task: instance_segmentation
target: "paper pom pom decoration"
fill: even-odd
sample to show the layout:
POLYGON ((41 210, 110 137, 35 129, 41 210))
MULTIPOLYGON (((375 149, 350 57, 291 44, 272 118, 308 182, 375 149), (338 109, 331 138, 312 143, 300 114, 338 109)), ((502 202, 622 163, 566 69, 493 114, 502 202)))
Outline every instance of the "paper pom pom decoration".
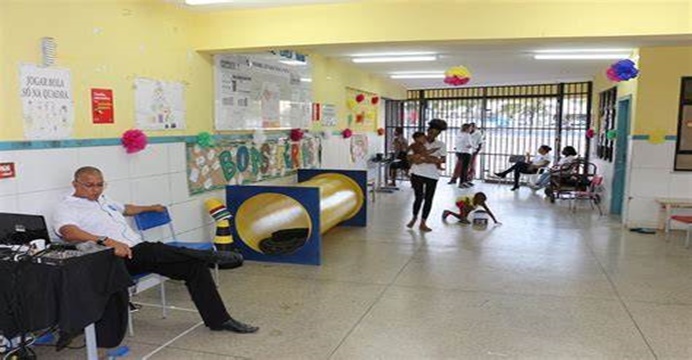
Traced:
POLYGON ((385 129, 383 128, 378 128, 377 131, 378 136, 383 136, 385 133, 385 129))
POLYGON ((354 111, 357 107, 358 103, 353 99, 348 99, 347 102, 347 106, 349 110, 354 111))
POLYGON ((209 148, 214 146, 215 145, 215 141, 214 136, 207 132, 200 132, 197 136, 197 137, 196 141, 199 146, 203 148, 209 148))
POLYGON ((611 65, 606 71, 606 75, 608 79, 615 82, 626 81, 637 77, 639 72, 635 64, 632 60, 628 59, 623 59, 611 65))
POLYGON ((121 142, 127 153, 135 153, 144 149, 147 145, 148 140, 146 134, 140 130, 136 129, 132 129, 124 132, 121 138, 121 142))
POLYGON ((379 102, 379 97, 377 96, 375 96, 371 98, 371 102, 373 105, 377 105, 379 102))
POLYGON ((295 142, 299 141, 303 138, 304 134, 303 130, 302 130, 298 128, 295 128, 291 130, 290 135, 290 139, 295 142))
POLYGON ((461 86, 466 84, 470 81, 471 75, 470 71, 466 67, 462 66, 456 66, 447 70, 445 73, 444 83, 449 85, 456 86, 461 86))
POLYGON ((362 94, 358 94, 355 98, 355 100, 359 103, 363 102, 365 100, 365 96, 362 94))
POLYGON ((253 136, 253 143, 256 144, 263 144, 266 140, 266 136, 263 130, 262 129, 258 129, 254 131, 253 136))
POLYGON ((617 136, 617 131, 615 130, 608 130, 606 133, 606 137, 608 140, 612 140, 616 138, 617 136))
POLYGON ((590 139, 594 137, 595 135, 595 130, 593 129, 588 129, 585 135, 587 139, 590 139))
POLYGON ((342 131, 342 137, 346 139, 351 137, 353 133, 351 132, 353 131, 347 128, 342 131))

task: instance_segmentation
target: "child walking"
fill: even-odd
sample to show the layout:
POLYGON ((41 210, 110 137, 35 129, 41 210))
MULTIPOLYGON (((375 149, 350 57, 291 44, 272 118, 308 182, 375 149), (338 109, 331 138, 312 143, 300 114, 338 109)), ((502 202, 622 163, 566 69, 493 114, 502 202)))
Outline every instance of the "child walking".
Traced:
POLYGON ((494 222, 496 224, 500 224, 486 204, 487 196, 483 192, 479 192, 471 196, 462 196, 456 199, 456 204, 459 209, 459 214, 449 210, 444 210, 442 216, 442 220, 445 221, 450 215, 460 220, 458 221, 465 224, 470 224, 470 222, 467 218, 470 213, 471 212, 479 207, 481 207, 487 212, 494 222))

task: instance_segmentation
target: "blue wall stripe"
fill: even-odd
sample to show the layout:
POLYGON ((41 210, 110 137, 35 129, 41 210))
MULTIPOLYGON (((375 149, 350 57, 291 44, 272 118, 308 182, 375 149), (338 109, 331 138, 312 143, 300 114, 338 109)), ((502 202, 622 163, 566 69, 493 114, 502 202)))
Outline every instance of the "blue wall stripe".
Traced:
MULTIPOLYGON (((645 134, 634 134, 636 135, 632 135, 632 140, 648 140, 650 136, 651 135, 645 134)), ((675 141, 677 138, 677 136, 675 135, 666 135, 665 138, 666 141, 675 141)))

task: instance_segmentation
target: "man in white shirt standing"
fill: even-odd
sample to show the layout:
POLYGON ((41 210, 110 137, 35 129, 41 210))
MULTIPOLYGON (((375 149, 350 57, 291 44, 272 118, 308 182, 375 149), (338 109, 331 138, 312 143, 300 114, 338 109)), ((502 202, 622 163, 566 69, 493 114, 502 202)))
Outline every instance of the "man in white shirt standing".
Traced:
POLYGON ((477 128, 476 123, 470 123, 471 128, 470 129, 471 140, 473 148, 473 152, 469 167, 469 170, 467 180, 467 184, 471 186, 475 185, 472 182, 475 177, 476 168, 477 164, 477 159, 479 154, 482 149, 485 140, 483 132, 477 128))
POLYGON ((208 267, 209 263, 218 262, 230 254, 178 248, 161 243, 144 242, 138 233, 131 228, 124 217, 150 211, 164 211, 165 207, 161 205, 140 206, 116 202, 102 194, 105 184, 101 171, 93 167, 82 167, 76 171, 72 184, 74 188, 73 194, 67 197, 57 206, 53 219, 53 226, 58 235, 66 241, 75 243, 92 242, 114 249, 115 255, 122 258, 131 276, 143 273, 154 273, 178 280, 184 280, 187 288, 206 326, 215 331, 225 330, 240 333, 255 333, 259 328, 234 320, 228 313, 218 292, 208 267))
POLYGON ((459 187, 464 188, 472 186, 466 182, 469 171, 469 167, 474 149, 470 132, 471 126, 470 124, 463 124, 460 132, 455 141, 455 152, 457 159, 457 164, 452 178, 447 184, 455 184, 459 179, 459 187))

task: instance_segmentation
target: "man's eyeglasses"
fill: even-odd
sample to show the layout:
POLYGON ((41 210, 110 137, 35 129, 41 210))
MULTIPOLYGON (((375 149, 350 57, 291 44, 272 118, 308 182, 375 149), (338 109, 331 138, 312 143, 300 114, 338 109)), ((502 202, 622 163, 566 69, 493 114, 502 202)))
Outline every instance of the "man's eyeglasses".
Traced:
POLYGON ((105 188, 107 184, 105 182, 101 183, 97 183, 91 184, 83 183, 79 181, 75 180, 75 182, 87 189, 100 188, 105 188))

